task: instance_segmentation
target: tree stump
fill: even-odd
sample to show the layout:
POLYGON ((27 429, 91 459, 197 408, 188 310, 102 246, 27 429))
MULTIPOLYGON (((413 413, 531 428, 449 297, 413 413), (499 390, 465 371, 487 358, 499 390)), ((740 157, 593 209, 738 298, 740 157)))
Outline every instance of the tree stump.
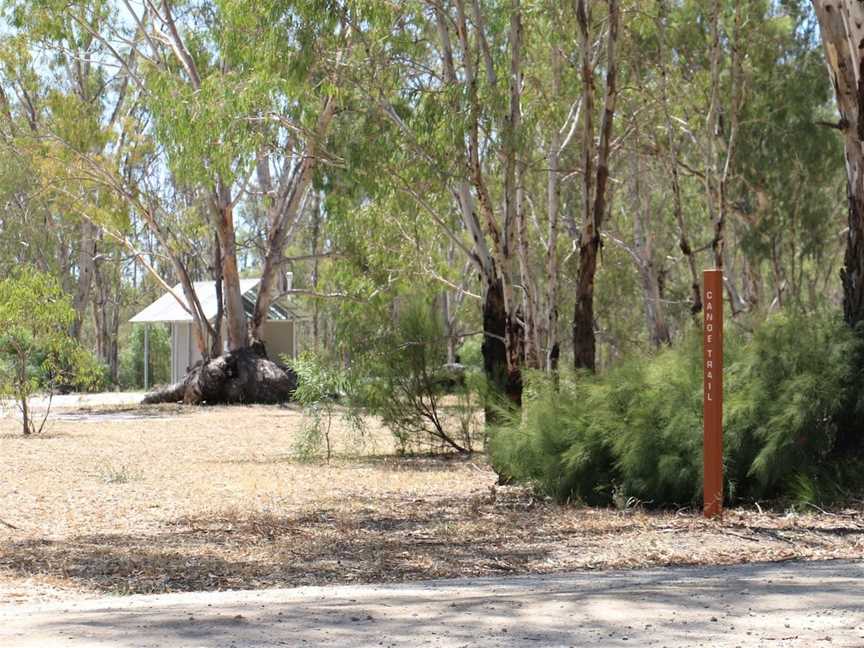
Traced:
POLYGON ((286 366, 268 359, 262 348, 253 346, 230 352, 204 363, 200 362, 191 368, 182 381, 153 391, 146 395, 142 402, 146 404, 182 402, 186 404, 276 404, 290 401, 297 386, 296 372, 286 366))

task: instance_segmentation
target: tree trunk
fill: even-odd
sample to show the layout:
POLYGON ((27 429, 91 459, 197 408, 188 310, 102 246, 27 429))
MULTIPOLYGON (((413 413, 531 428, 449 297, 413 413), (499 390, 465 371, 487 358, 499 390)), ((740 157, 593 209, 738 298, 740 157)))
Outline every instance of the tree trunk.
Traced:
POLYGON ((212 328, 204 318, 203 311, 194 288, 194 285, 184 264, 177 258, 173 256, 172 261, 175 269, 179 275, 181 285, 185 299, 192 317, 192 333, 196 348, 203 358, 209 359, 209 349, 207 345, 207 332, 212 328))
POLYGON ((108 364, 108 350, 109 344, 108 335, 108 314, 109 292, 105 284, 106 278, 101 270, 102 263, 100 259, 94 266, 94 278, 95 288, 92 303, 96 349, 96 355, 104 364, 108 364))
POLYGON ((604 108, 601 120, 596 172, 595 178, 593 162, 594 136, 592 119, 594 87, 594 72, 591 52, 592 42, 590 30, 591 16, 585 0, 578 0, 576 5, 582 51, 583 108, 584 112, 583 135, 584 154, 583 163, 583 227, 579 242, 580 256, 573 324, 574 367, 594 371, 596 366, 596 342, 594 330, 594 286, 600 242, 600 232, 606 209, 606 196, 609 173, 608 164, 617 90, 616 82, 617 66, 615 57, 619 22, 618 0, 609 0, 609 33, 607 37, 607 52, 604 108))
POLYGON ((96 236, 98 228, 90 221, 85 219, 80 224, 80 243, 78 265, 78 277, 76 291, 73 297, 73 308, 75 312, 75 318, 72 326, 71 335, 75 340, 80 340, 82 324, 85 312, 89 304, 89 299, 94 271, 96 252, 96 236))
POLYGON ((270 306, 275 296, 277 277, 283 265, 285 247, 294 227, 302 216, 306 196, 311 186, 322 143, 326 137, 336 111, 336 100, 332 97, 327 97, 318 119, 315 132, 311 137, 304 151, 302 162, 291 171, 285 170, 276 190, 269 217, 270 224, 267 245, 257 297, 251 321, 250 332, 253 341, 261 341, 263 333, 263 326, 267 319, 270 306))
POLYGON ((27 374, 28 362, 28 358, 19 352, 17 356, 17 385, 15 385, 17 389, 17 399, 21 409, 22 415, 23 434, 26 436, 31 434, 33 428, 30 417, 28 398, 28 391, 25 386, 28 379, 27 374))
POLYGON ((580 253, 576 300, 573 320, 572 333, 574 356, 574 366, 578 369, 587 369, 593 372, 596 367, 596 339, 594 329, 594 311, 593 307, 594 279, 596 271, 596 260, 599 243, 599 236, 591 240, 585 245, 580 246, 580 253))
POLYGON ((187 404, 219 404, 260 403, 271 404, 289 402, 297 386, 297 375, 289 368, 266 358, 261 345, 251 345, 236 351, 231 351, 207 362, 200 362, 178 383, 152 392, 144 398, 143 403, 148 404, 171 402, 183 402, 187 404))
MULTIPOLYGON (((521 97, 522 83, 522 50, 523 32, 520 0, 511 0, 509 43, 510 48, 509 95, 509 110, 504 122, 505 144, 505 245, 508 257, 515 245, 518 262, 522 296, 520 312, 523 325, 518 338, 521 349, 517 354, 519 365, 537 369, 541 368, 540 359, 540 347, 538 331, 537 285, 534 280, 529 257, 529 234, 526 227, 524 186, 525 164, 521 156, 520 135, 522 124, 521 97)), ((515 305, 511 300, 509 310, 514 311, 515 305)), ((476 14, 480 15, 478 5, 475 1, 476 14)))
POLYGON ((863 3, 847 0, 812 0, 818 19, 829 72, 834 87, 840 118, 838 128, 843 134, 846 158, 848 209, 848 225, 844 265, 841 272, 845 321, 852 327, 864 321, 864 122, 861 112, 864 101, 864 81, 861 76, 864 63, 857 44, 864 42, 864 8, 863 3))
POLYGON ((847 188, 849 200, 847 242, 844 258, 844 265, 840 273, 843 289, 844 318, 850 326, 855 326, 864 321, 864 153, 861 148, 864 144, 864 133, 851 138, 847 135, 847 163, 848 183, 847 188), (854 146, 848 141, 854 138, 854 146))
MULTIPOLYGON (((484 371, 487 378, 496 388, 498 392, 504 394, 511 403, 521 407, 522 389, 521 373, 518 366, 514 367, 508 362, 508 349, 505 341, 509 332, 513 335, 514 324, 508 315, 505 303, 502 283, 499 279, 496 283, 488 285, 484 296, 483 315, 483 329, 484 337, 481 349, 484 363, 484 371)), ((497 415, 487 407, 486 416, 487 423, 497 422, 497 415)))
POLYGON ((576 9, 580 35, 583 114, 582 136, 583 140, 582 185, 582 213, 583 221, 579 244, 579 261, 577 279, 577 289, 572 328, 572 337, 574 353, 574 367, 594 370, 596 346, 594 331, 593 295, 597 251, 601 240, 593 222, 592 199, 594 188, 594 157, 595 139, 593 123, 595 83, 591 49, 592 45, 590 29, 591 23, 590 7, 585 0, 577 0, 576 9))
POLYGON ((662 269, 658 272, 654 250, 652 230, 653 213, 650 189, 646 200, 644 193, 643 176, 643 160, 639 151, 642 147, 641 132, 637 117, 634 121, 633 139, 637 150, 630 157, 631 168, 630 177, 630 209, 633 215, 633 253, 642 284, 644 308, 649 339, 655 348, 671 343, 670 335, 663 302, 661 298, 661 289, 660 285, 662 269))
MULTIPOLYGON (((545 339, 545 348, 544 367, 547 373, 557 371, 557 360, 559 352, 558 339, 558 315, 559 259, 558 254, 560 195, 559 159, 561 151, 561 137, 557 128, 553 126, 547 154, 548 169, 547 174, 547 198, 548 238, 546 244, 546 293, 544 303, 545 310, 543 324, 545 339)), ((553 94, 553 100, 557 102, 560 98, 562 56, 559 48, 553 45, 551 49, 551 59, 553 94)))
POLYGON ((120 314, 120 297, 119 292, 122 288, 120 275, 121 259, 115 252, 110 259, 103 255, 96 259, 93 268, 93 291, 92 306, 97 356, 108 369, 111 383, 116 385, 119 375, 118 350, 118 338, 120 314))
MULTIPOLYGON (((742 16, 740 0, 736 0, 734 6, 734 26, 731 41, 731 96, 728 110, 730 127, 728 141, 724 140, 723 114, 720 106, 721 80, 721 54, 723 47, 721 40, 722 9, 720 0, 715 0, 712 13, 711 90, 709 116, 706 122, 708 130, 708 168, 705 175, 706 195, 709 214, 712 218, 714 232, 711 245, 714 256, 714 268, 723 269, 727 261, 726 240, 727 200, 727 188, 735 152, 741 100, 741 85, 742 79, 740 33, 742 16)), ((734 284, 727 280, 725 284, 733 305, 732 316, 736 315, 741 309, 735 310, 734 305, 737 294, 733 294, 734 284)))
POLYGON ((30 415, 28 407, 28 400, 26 396, 21 398, 22 423, 22 427, 23 435, 28 436, 31 434, 31 426, 30 415))
MULTIPOLYGON (((310 280, 311 287, 313 291, 317 291, 319 279, 319 241, 321 237, 321 204, 320 195, 316 192, 313 204, 312 219, 312 238, 311 242, 312 268, 310 280)), ((320 352, 320 333, 319 329, 320 309, 319 300, 314 299, 312 305, 312 327, 313 349, 316 354, 320 352)))
POLYGON ((653 346, 657 348, 663 345, 671 344, 671 337, 662 302, 658 275, 651 262, 641 272, 645 302, 645 310, 649 333, 649 337, 653 346))
POLYGON ((644 206, 637 203, 634 214, 634 233, 636 253, 639 258, 638 263, 638 269, 642 284, 646 322, 650 341, 655 348, 671 343, 671 339, 660 290, 660 275, 656 268, 647 222, 643 222, 642 210, 644 206))
POLYGON ((222 276, 223 296, 226 314, 226 328, 228 347, 229 351, 236 351, 248 346, 247 319, 243 303, 243 299, 237 262, 235 232, 232 207, 226 200, 219 209, 217 227, 222 263, 222 276))
POLYGON ((108 364, 111 382, 115 385, 119 383, 119 337, 120 315, 120 306, 119 301, 115 299, 111 311, 112 315, 109 330, 108 364))
POLYGON ((211 342, 210 346, 211 352, 211 357, 217 357, 222 354, 224 347, 224 343, 222 333, 222 325, 224 317, 223 268, 221 249, 218 234, 214 234, 213 251, 213 264, 211 268, 211 275, 215 285, 216 303, 216 314, 214 318, 214 325, 211 331, 211 342))
POLYGON ((660 72, 662 100, 666 134, 666 143, 668 150, 668 164, 670 176, 673 202, 673 211, 678 229, 679 239, 678 244, 682 254, 686 257, 691 280, 691 314, 698 315, 702 310, 700 276, 697 268, 695 255, 690 244, 683 208, 680 183, 677 139, 675 135, 676 129, 670 110, 668 92, 666 31, 668 19, 668 0, 660 0, 658 6, 660 11, 658 16, 660 37, 660 45, 663 49, 660 56, 661 62, 660 72))

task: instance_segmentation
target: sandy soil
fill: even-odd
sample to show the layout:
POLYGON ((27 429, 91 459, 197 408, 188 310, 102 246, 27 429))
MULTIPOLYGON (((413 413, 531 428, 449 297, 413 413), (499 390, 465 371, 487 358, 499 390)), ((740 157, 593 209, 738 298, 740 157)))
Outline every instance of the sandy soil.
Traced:
POLYGON ((494 648, 535 646, 709 648, 860 648, 864 643, 864 598, 861 594, 864 563, 810 561, 778 564, 755 563, 724 567, 672 568, 419 582, 394 585, 337 586, 96 598, 79 602, 0 607, 0 645, 10 648, 41 648, 60 645, 75 648, 267 648, 279 646, 378 647, 494 648))
POLYGON ((99 593, 129 594, 411 580, 437 578, 559 572, 573 569, 728 563, 791 559, 860 558, 864 553, 864 518, 860 509, 799 513, 730 510, 722 522, 705 522, 697 513, 598 510, 558 506, 519 487, 495 487, 496 477, 481 457, 399 457, 387 434, 372 422, 362 444, 338 424, 334 430, 338 457, 328 463, 299 461, 293 451, 304 424, 301 412, 281 407, 191 408, 164 406, 126 409, 59 411, 43 438, 22 438, 13 419, 0 420, 0 602, 29 602, 99 593))

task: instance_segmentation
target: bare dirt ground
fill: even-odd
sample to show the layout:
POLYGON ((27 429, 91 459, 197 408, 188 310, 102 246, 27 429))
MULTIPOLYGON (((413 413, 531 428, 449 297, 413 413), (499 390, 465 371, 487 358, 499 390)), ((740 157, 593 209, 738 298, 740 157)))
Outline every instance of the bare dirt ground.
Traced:
POLYGON ((748 648, 860 648, 864 643, 864 597, 861 593, 864 562, 808 561, 789 563, 756 563, 718 567, 692 567, 425 581, 386 585, 357 585, 109 597, 71 602, 0 606, 0 644, 6 648, 44 648, 48 646, 83 648, 274 648, 279 646, 441 648, 523 648, 527 646, 583 647, 748 648))
POLYGON ((58 411, 45 436, 23 439, 13 418, 0 420, 0 604, 66 600, 102 593, 129 594, 401 581, 439 578, 562 572, 567 570, 817 559, 860 559, 864 554, 864 517, 861 507, 825 512, 788 513, 730 510, 722 522, 706 522, 694 511, 662 512, 599 510, 554 505, 519 487, 495 487, 496 477, 481 457, 398 457, 386 432, 372 424, 362 449, 344 429, 335 427, 339 457, 327 462, 299 462, 293 450, 302 426, 302 415, 296 409, 275 407, 196 408, 160 407, 58 411))
MULTIPOLYGON (((34 396, 29 403, 30 407, 35 411, 43 411, 50 406, 54 410, 66 410, 74 408, 81 408, 105 406, 126 406, 137 405, 143 398, 146 392, 104 392, 102 393, 82 393, 60 394, 49 398, 45 396, 34 396)), ((17 409, 15 402, 10 400, 0 400, 0 415, 14 415, 17 409)))

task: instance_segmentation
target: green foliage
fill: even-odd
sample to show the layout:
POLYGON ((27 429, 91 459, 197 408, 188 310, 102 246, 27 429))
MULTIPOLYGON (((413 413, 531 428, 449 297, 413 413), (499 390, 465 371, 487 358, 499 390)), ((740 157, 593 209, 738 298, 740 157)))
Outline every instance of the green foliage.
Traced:
POLYGON ((382 332, 367 360, 365 368, 371 379, 366 383, 364 401, 372 413, 381 416, 383 422, 393 433, 403 450, 416 447, 419 442, 431 441, 436 445, 461 452, 470 452, 472 448, 471 428, 461 424, 456 428, 461 434, 453 434, 453 422, 448 417, 443 401, 448 387, 454 383, 443 368, 446 363, 446 351, 443 327, 440 318, 424 298, 409 298, 398 304, 392 319, 392 325, 382 332))
POLYGON ((344 344, 345 353, 337 362, 349 361, 349 369, 334 369, 332 360, 305 357, 291 364, 298 373, 298 390, 294 397, 305 406, 313 403, 317 409, 309 412, 313 425, 310 436, 314 447, 319 436, 317 412, 324 411, 325 418, 331 414, 325 408, 334 406, 333 395, 338 393, 340 404, 358 415, 362 412, 378 416, 395 437, 402 451, 441 450, 471 451, 477 442, 478 428, 477 413, 485 384, 481 368, 469 367, 464 374, 447 368, 446 340, 441 317, 434 299, 423 295, 404 296, 388 294, 366 303, 364 308, 348 303, 336 313, 337 338, 344 344))
POLYGON ((832 464, 852 458, 861 447, 861 378, 862 340, 837 317, 815 316, 803 317, 783 314, 775 317, 759 328, 735 364, 729 368, 727 381, 729 393, 726 428, 733 460, 730 471, 743 493, 755 497, 769 497, 797 491, 830 496, 833 487, 831 475, 837 467, 832 464))
POLYGON ((490 440, 490 452, 493 464, 500 473, 517 480, 535 482, 543 492, 551 494, 562 500, 575 499, 593 504, 609 502, 613 478, 613 459, 611 445, 606 434, 606 420, 592 413, 607 403, 608 386, 586 376, 563 375, 558 386, 538 374, 529 374, 523 399, 522 421, 513 418, 510 424, 495 431, 490 440))
POLYGON ((361 439, 365 431, 364 421, 360 410, 352 405, 347 399, 355 392, 351 373, 326 362, 312 354, 305 354, 294 360, 284 359, 285 363, 290 363, 297 375, 298 385, 292 398, 304 409, 304 426, 300 437, 295 445, 295 451, 301 459, 308 459, 318 455, 323 448, 327 461, 331 459, 333 451, 333 441, 331 434, 333 418, 338 415, 361 439))
MULTIPOLYGON (((144 325, 134 325, 128 339, 122 348, 120 359, 119 381, 123 388, 137 389, 144 387, 144 325)), ((170 383, 171 358, 170 335, 167 327, 152 324, 149 328, 149 380, 150 386, 170 383)))
POLYGON ((100 368, 89 353, 77 344, 68 333, 74 319, 74 312, 68 299, 55 279, 48 275, 26 267, 0 282, 0 395, 14 398, 21 409, 24 435, 39 432, 44 426, 45 418, 38 427, 30 415, 28 402, 31 395, 40 389, 46 389, 50 393, 59 385, 87 386, 99 380, 100 368))
MULTIPOLYGON (((524 411, 494 434, 491 444, 492 460, 497 469, 516 479, 535 482, 541 490, 560 498, 607 504, 616 497, 660 505, 697 503, 701 495, 702 457, 701 345, 695 336, 648 359, 631 359, 620 363, 603 376, 563 375, 558 386, 539 374, 529 376, 524 411)), ((767 320, 749 340, 740 335, 727 336, 724 458, 727 479, 726 492, 730 500, 773 498, 813 501, 841 496, 846 488, 862 486, 860 472, 855 480, 854 461, 862 446, 859 414, 861 380, 854 369, 860 364, 863 343, 834 316, 780 314, 767 320)))

